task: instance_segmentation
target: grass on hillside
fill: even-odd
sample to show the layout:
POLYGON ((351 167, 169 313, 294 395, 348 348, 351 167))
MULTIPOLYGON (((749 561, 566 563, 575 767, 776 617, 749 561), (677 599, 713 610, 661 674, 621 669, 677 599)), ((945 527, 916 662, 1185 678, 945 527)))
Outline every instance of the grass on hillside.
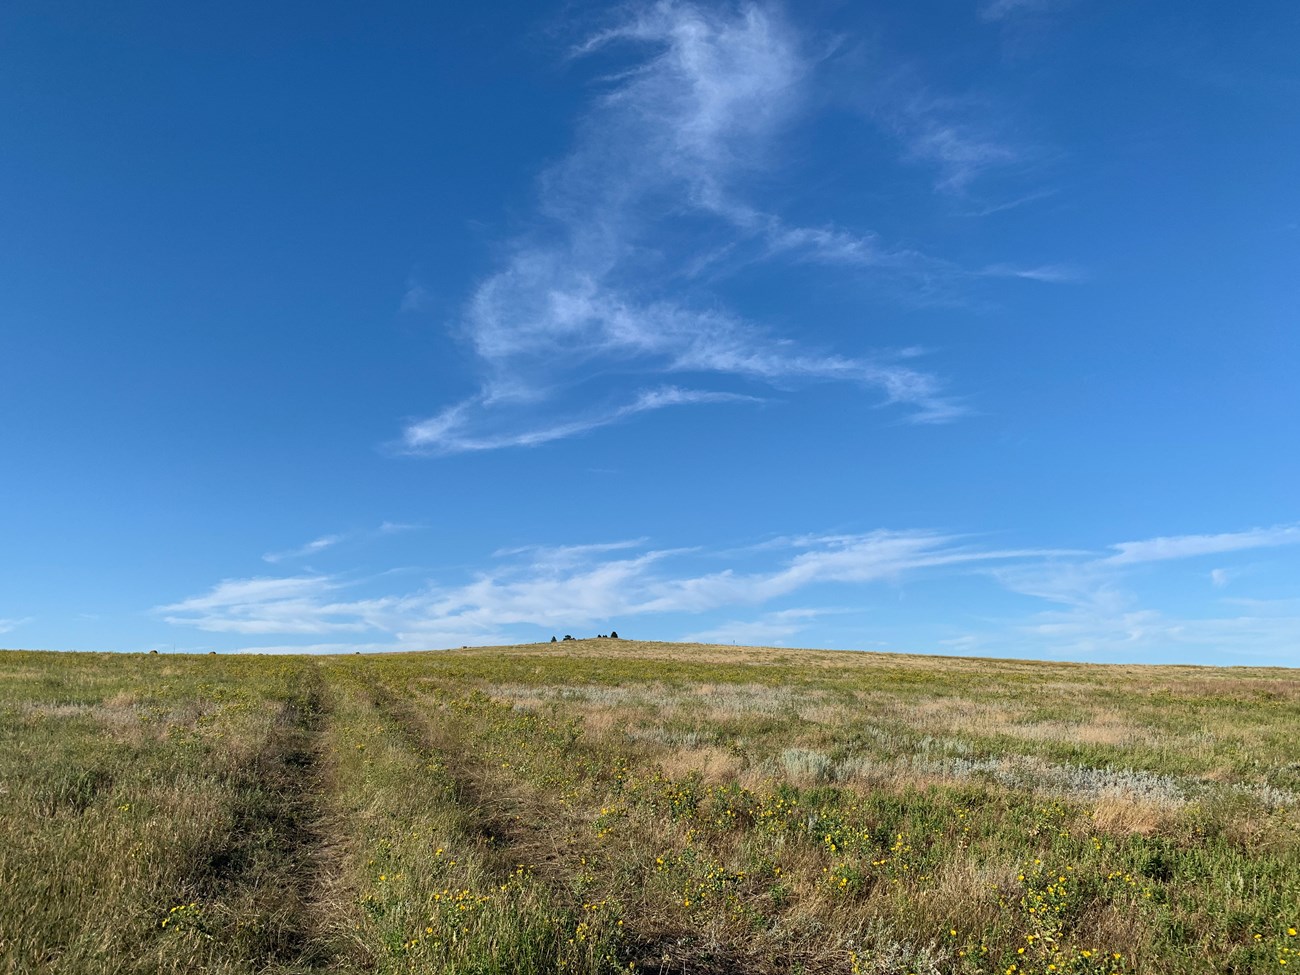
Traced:
POLYGON ((0 653, 0 971, 15 973, 602 973, 1088 973, 1283 972, 1300 966, 1300 673, 1278 669, 1114 667, 592 640, 573 643, 388 656, 288 657, 0 653))

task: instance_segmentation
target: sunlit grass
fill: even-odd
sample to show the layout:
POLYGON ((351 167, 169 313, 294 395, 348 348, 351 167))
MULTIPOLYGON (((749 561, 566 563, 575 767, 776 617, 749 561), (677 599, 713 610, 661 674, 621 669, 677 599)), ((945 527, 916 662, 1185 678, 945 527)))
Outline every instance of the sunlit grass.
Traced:
POLYGON ((1044 973, 1285 971, 1300 964, 1300 680, 1288 670, 1109 667, 607 641, 376 657, 296 658, 0 654, 0 970, 15 972, 844 972, 1044 973))

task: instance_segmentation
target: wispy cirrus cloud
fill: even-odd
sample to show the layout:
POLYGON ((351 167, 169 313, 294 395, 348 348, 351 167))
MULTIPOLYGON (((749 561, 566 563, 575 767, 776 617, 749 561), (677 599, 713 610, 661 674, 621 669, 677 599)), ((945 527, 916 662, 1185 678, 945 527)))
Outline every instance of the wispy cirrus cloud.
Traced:
POLYGON ((1285 616, 1236 614, 1200 617, 1190 617, 1147 608, 1132 607, 1115 613, 1049 612, 1038 614, 1003 634, 1000 646, 1039 655, 1077 660, 1159 661, 1164 659, 1181 662, 1192 659, 1205 664, 1264 664, 1300 667, 1300 615, 1285 616))
POLYGON ((1240 570, 1220 567, 1212 570, 1209 575, 1210 580, 1213 586, 1217 588, 1224 588, 1229 585, 1232 581, 1240 572, 1240 570))
MULTIPOLYGON (((1061 607, 1040 612, 1010 625, 1006 638, 1015 646, 1018 634, 1053 655, 1087 659, 1101 654, 1131 660, 1150 650, 1206 652, 1217 643, 1224 656, 1263 656, 1300 665, 1300 617, 1295 616, 1295 605, 1284 602, 1280 613, 1246 599, 1221 600, 1232 611, 1216 616, 1212 607, 1203 616, 1193 617, 1145 605, 1129 584, 1136 570, 1157 568, 1162 563, 1300 544, 1300 525, 1285 524, 1233 532, 1163 536, 1114 544, 1110 554, 1092 554, 990 568, 989 573, 1010 591, 1042 599, 1061 607), (1254 612, 1237 611, 1244 605, 1254 612)), ((1242 572, 1242 568, 1218 566, 1208 574, 1210 585, 1220 589, 1242 572)))
POLYGON ((958 195, 965 193, 973 182, 985 173, 1020 163, 1023 158, 1022 151, 967 123, 944 118, 931 109, 904 114, 899 126, 908 145, 909 154, 917 161, 934 165, 940 173, 935 188, 958 195))
POLYGON ((284 561, 309 556, 323 551, 336 545, 347 536, 339 534, 333 534, 319 537, 293 549, 275 552, 269 552, 263 555, 263 560, 274 564, 284 561))
MULTIPOLYGON (((1300 619, 1296 599, 1257 600, 1244 593, 1194 616, 1130 587, 1169 562, 1300 543, 1296 525, 1233 532, 1156 537, 1111 545, 1108 550, 990 546, 979 536, 920 530, 885 530, 784 536, 725 550, 654 547, 644 538, 582 544, 517 546, 499 550, 470 579, 429 581, 405 591, 375 591, 388 577, 314 573, 223 580, 207 591, 154 609, 166 622, 207 632, 259 638, 250 648, 268 650, 298 646, 333 652, 433 648, 475 643, 504 643, 612 626, 631 636, 640 625, 662 631, 665 619, 689 640, 778 644, 814 632, 824 614, 843 611, 848 592, 856 613, 873 604, 871 593, 937 581, 995 579, 1005 591, 1049 603, 1047 608, 993 620, 986 616, 948 619, 934 649, 970 648, 986 654, 1133 660, 1160 650, 1213 659, 1214 652, 1300 664, 1300 619), (966 631, 954 645, 951 632, 966 631)), ((864 629, 859 647, 878 642, 864 629)))
MULTIPOLYGON (((1224 533, 1169 536, 1117 543, 1111 546, 1111 554, 1079 552, 1062 554, 1045 560, 1031 560, 1018 564, 990 567, 988 572, 1008 590, 1066 606, 1083 618, 1121 620, 1135 610, 1136 599, 1126 588, 1126 578, 1130 570, 1145 564, 1223 554, 1300 543, 1300 525, 1285 524, 1276 526, 1224 533)), ((1240 569, 1217 567, 1209 575, 1214 587, 1222 587, 1240 569)))
POLYGON ((7 633, 12 631, 32 621, 32 617, 24 617, 22 618, 0 618, 0 634, 7 633))
MULTIPOLYGON (((905 68, 877 78, 862 99, 863 108, 878 125, 898 143, 904 162, 931 170, 935 174, 932 186, 937 193, 954 199, 967 200, 975 183, 984 178, 1026 171, 1041 158, 1043 151, 1009 134, 1012 128, 991 102, 977 94, 958 95, 937 93, 913 71, 905 68)), ((1032 201, 1036 194, 1022 195, 1011 206, 1032 201)))
POLYGON ((978 205, 962 214, 964 216, 981 218, 1021 208, 1037 202, 1057 196, 1058 190, 1050 188, 1044 188, 1005 199, 997 200, 978 205))
POLYGON ((207 593, 156 608, 154 612, 167 622, 213 632, 252 634, 272 633, 301 635, 364 631, 370 627, 361 602, 337 602, 334 595, 344 588, 343 582, 327 576, 309 575, 290 577, 259 577, 223 580, 207 593))
POLYGON ((533 567, 546 567, 554 570, 581 564, 599 556, 614 552, 627 551, 646 547, 649 539, 641 538, 601 543, 550 546, 546 545, 531 545, 502 549, 493 553, 493 558, 504 558, 526 556, 533 567))
POLYGON ((990 0, 980 5, 979 14, 984 20, 997 21, 1025 15, 1041 15, 1056 11, 1073 0, 990 0))
POLYGON ((408 282, 406 290, 403 295, 399 310, 404 313, 415 313, 428 310, 433 303, 433 295, 425 286, 413 280, 408 282))
POLYGON ((388 536, 422 530, 425 526, 420 524, 403 522, 383 521, 376 530, 376 534, 384 536, 388 536))
POLYGON ((1237 532, 1157 537, 1145 540, 1119 543, 1113 546, 1115 553, 1103 561, 1110 565, 1123 565, 1192 557, 1283 545, 1300 544, 1300 524, 1283 524, 1265 528, 1256 528, 1237 532))
MULTIPOLYGON (((622 9, 622 19, 575 47, 574 60, 614 57, 621 65, 585 113, 568 156, 542 174, 533 228, 506 243, 502 265, 475 286, 458 328, 485 374, 480 391, 404 428, 400 450, 439 454, 534 446, 580 435, 671 406, 737 403, 765 398, 748 391, 758 384, 795 388, 818 382, 852 383, 873 392, 917 422, 944 422, 960 416, 965 409, 934 375, 886 356, 838 353, 793 341, 725 306, 693 280, 720 255, 744 254, 742 262, 801 262, 903 273, 938 265, 913 250, 887 247, 871 232, 852 232, 834 225, 800 226, 751 201, 751 188, 779 157, 781 137, 807 108, 808 88, 819 58, 775 6, 713 7, 667 0, 622 9), (625 377, 616 393, 593 396, 590 382, 605 369, 625 377), (662 383, 663 376, 692 376, 690 387, 662 383)), ((927 138, 952 158, 965 153, 969 172, 982 150, 935 130, 927 138)))
POLYGON ((780 644, 806 629, 817 618, 826 614, 827 610, 803 608, 796 608, 765 614, 754 620, 730 621, 708 629, 685 634, 681 639, 688 642, 720 644, 731 643, 753 646, 775 645, 780 644))
MULTIPOLYGON (((1016 592, 1071 606, 1114 613, 1124 608, 1130 599, 1121 587, 1126 571, 1144 564, 1253 550, 1263 548, 1300 544, 1300 524, 1284 524, 1275 526, 1223 533, 1168 536, 1116 543, 1110 546, 1111 554, 1079 552, 1069 553, 1046 560, 989 569, 1006 588, 1016 592)), ((1216 588, 1224 585, 1239 569, 1216 567, 1209 576, 1216 588)))
POLYGON ((379 538, 419 530, 422 526, 414 524, 385 521, 374 530, 334 533, 320 536, 302 545, 289 549, 265 553, 262 557, 264 561, 274 564, 305 558, 336 547, 343 543, 379 538))
MULTIPOLYGON (((507 432, 476 433, 481 427, 482 413, 492 400, 484 396, 456 404, 437 415, 410 425, 405 432, 404 439, 408 448, 429 453, 451 453, 484 451, 512 447, 536 447, 625 421, 639 414, 667 407, 707 403, 757 403, 757 398, 741 394, 703 390, 692 390, 669 386, 643 390, 632 401, 601 411, 588 410, 582 415, 543 426, 517 426, 507 432)), ((509 411, 528 414, 532 411, 509 411)))
POLYGON ((1004 277, 1056 284, 1075 283, 1085 280, 1087 274, 1081 269, 1072 265, 1060 264, 1049 264, 1025 267, 1007 264, 993 264, 980 269, 977 274, 987 277, 1004 277))
MULTIPOLYGON (((154 612, 168 622, 212 632, 293 636, 356 633, 368 644, 385 635, 394 649, 436 645, 434 637, 452 644, 499 635, 518 625, 561 628, 650 615, 701 613, 728 607, 758 607, 821 583, 869 583, 897 580, 919 572, 1042 555, 1035 551, 978 547, 961 537, 931 531, 885 531, 802 537, 789 547, 768 549, 776 554, 775 564, 762 569, 689 571, 690 558, 702 554, 693 549, 652 549, 641 540, 553 547, 526 547, 499 551, 496 564, 458 586, 431 583, 413 592, 362 597, 348 595, 362 583, 339 576, 313 574, 278 578, 259 577, 221 581, 208 592, 156 608, 154 612)), ((781 611, 766 620, 788 626, 808 613, 781 611)))

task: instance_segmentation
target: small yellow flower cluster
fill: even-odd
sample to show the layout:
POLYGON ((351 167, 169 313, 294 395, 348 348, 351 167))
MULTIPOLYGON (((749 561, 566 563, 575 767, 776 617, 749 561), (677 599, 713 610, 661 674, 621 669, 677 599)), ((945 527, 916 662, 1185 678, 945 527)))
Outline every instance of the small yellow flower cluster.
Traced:
POLYGON ((203 911, 198 902, 192 902, 175 905, 169 910, 168 914, 161 922, 161 927, 173 930, 202 932, 202 925, 203 911))
POLYGON ((627 816, 627 808, 617 805, 601 806, 600 812, 592 824, 598 838, 603 838, 611 832, 620 820, 627 816))
POLYGON ((835 891, 845 893, 855 891, 862 887, 864 879, 862 872, 852 861, 845 861, 823 868, 823 874, 827 884, 835 891))
POLYGON ((463 888, 458 890, 447 888, 440 891, 434 891, 433 896, 434 903, 444 903, 452 905, 456 910, 461 911, 471 910, 492 901, 492 895, 476 894, 467 888, 463 888))
POLYGON ((1285 928, 1285 935, 1279 939, 1279 943, 1276 950, 1277 954, 1277 963, 1279 967, 1286 968, 1293 965, 1300 969, 1300 933, 1293 923, 1285 928))
MULTIPOLYGON (((1050 869, 1038 858, 1016 877, 1023 890, 1018 903, 1031 930, 1023 936, 1023 944, 1017 947, 1012 965, 1013 975, 1022 975, 1034 971, 1055 975, 1119 975, 1126 970, 1123 954, 1118 952, 1105 953, 1091 947, 1078 948, 1067 943, 1068 921, 1086 901, 1074 866, 1050 869)), ((1014 905, 1003 898, 1002 905, 1009 908, 1014 905)))
MULTIPOLYGON (((735 905, 739 902, 739 888, 748 875, 745 871, 730 871, 721 863, 697 864, 691 874, 685 879, 681 888, 681 905, 687 908, 694 907, 699 908, 710 902, 718 902, 735 905)), ((666 861, 661 868, 657 862, 657 870, 668 866, 666 861)), ((691 866, 691 861, 686 861, 687 869, 691 866)))

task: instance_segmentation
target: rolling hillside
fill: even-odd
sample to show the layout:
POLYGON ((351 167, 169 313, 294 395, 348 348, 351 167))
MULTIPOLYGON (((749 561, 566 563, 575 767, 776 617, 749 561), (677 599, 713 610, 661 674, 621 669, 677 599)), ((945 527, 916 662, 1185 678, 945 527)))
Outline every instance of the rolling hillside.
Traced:
POLYGON ((1271 972, 1300 967, 1300 674, 1289 670, 1117 667, 586 639, 578 642, 381 656, 293 657, 0 653, 0 971, 16 973, 571 972, 774 973, 1271 972))

